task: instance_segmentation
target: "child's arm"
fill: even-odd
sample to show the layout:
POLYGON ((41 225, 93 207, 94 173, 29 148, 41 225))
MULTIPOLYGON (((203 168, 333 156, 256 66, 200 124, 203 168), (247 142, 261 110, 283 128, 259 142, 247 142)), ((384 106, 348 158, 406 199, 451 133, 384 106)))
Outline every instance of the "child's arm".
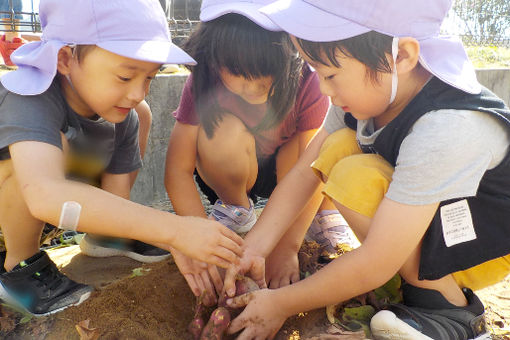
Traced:
POLYGON ((166 156, 165 179, 165 186, 175 212, 179 215, 186 216, 194 216, 207 217, 193 177, 196 164, 197 146, 197 142, 199 126, 180 123, 177 121, 174 126, 170 137, 166 156))
POLYGON ((291 285, 275 290, 262 290, 251 295, 233 299, 233 305, 241 307, 248 303, 247 307, 239 317, 232 322, 229 332, 233 333, 245 328, 244 334, 237 339, 247 339, 246 334, 256 335, 262 338, 276 332, 281 326, 286 318, 292 315, 328 305, 338 303, 376 288, 388 281, 395 273, 401 269, 405 262, 415 255, 412 251, 419 251, 418 245, 426 231, 438 207, 438 203, 421 206, 414 206, 398 203, 385 198, 382 202, 373 219, 367 236, 362 245, 358 248, 341 256, 316 273, 303 280, 291 285))
MULTIPOLYGON (((235 277, 238 271, 243 273, 250 272, 253 278, 260 284, 264 281, 264 269, 259 267, 264 263, 259 259, 267 257, 288 230, 294 220, 300 213, 320 186, 321 182, 310 167, 311 163, 318 157, 321 146, 329 134, 324 128, 320 128, 296 164, 276 187, 257 222, 253 229, 249 232, 245 239, 245 251, 239 267, 228 270, 225 279, 225 288, 230 297, 235 294, 235 277)), ((292 234, 293 230, 288 232, 292 234)))
MULTIPOLYGON (((278 288, 285 285, 290 284, 299 280, 299 273, 298 252, 300 248, 311 221, 316 213, 324 197, 319 189, 323 186, 321 184, 310 197, 308 202, 299 215, 288 228, 286 232, 281 238, 270 254, 266 259, 266 279, 267 283, 270 288, 278 288)), ((303 155, 308 145, 311 141, 318 130, 314 129, 301 132, 297 135, 299 143, 299 156, 303 155)), ((283 171, 284 177, 291 168, 283 171)), ((296 163, 287 165, 293 167, 296 163)))
POLYGON ((173 246, 188 256, 210 263, 225 267, 232 263, 236 263, 242 252, 240 245, 244 242, 240 237, 217 222, 189 217, 181 217, 137 204, 97 188, 64 179, 64 159, 62 151, 53 145, 37 142, 26 141, 12 144, 9 148, 16 177, 27 205, 32 215, 39 220, 58 225, 63 203, 69 201, 77 201, 82 207, 77 230, 98 234, 135 239, 169 249, 173 246))
MULTIPOLYGON (((177 121, 172 131, 168 146, 166 159, 165 178, 165 186, 175 212, 179 215, 184 216, 192 216, 207 217, 194 181, 194 172, 196 163, 197 145, 197 141, 199 126, 180 123, 177 121)), ((222 289, 223 283, 216 268, 212 268, 208 271, 205 264, 186 257, 176 249, 172 249, 172 254, 181 273, 182 273, 194 295, 199 296, 205 292, 204 301, 206 305, 213 304, 216 300, 216 291, 222 289)))

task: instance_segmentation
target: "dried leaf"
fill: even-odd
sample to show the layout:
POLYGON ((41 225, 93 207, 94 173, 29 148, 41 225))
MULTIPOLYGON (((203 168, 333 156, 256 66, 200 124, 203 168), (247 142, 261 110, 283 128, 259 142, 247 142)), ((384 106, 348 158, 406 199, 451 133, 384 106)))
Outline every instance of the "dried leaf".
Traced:
POLYGON ((78 323, 75 327, 80 337, 80 340, 97 340, 99 337, 99 330, 96 328, 90 328, 89 325, 90 321, 88 318, 87 320, 83 320, 78 323))

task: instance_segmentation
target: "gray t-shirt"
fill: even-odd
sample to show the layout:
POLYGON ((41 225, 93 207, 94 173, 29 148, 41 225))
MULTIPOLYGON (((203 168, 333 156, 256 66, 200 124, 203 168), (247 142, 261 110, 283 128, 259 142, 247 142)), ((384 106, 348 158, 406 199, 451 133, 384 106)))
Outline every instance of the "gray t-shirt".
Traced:
MULTIPOLYGON (((429 112, 418 119, 402 142, 397 160, 394 174, 386 196, 392 200, 403 204, 418 205, 430 204, 454 198, 474 196, 485 172, 497 166, 506 155, 510 142, 510 134, 503 122, 488 114, 477 111, 461 110, 438 110, 429 112)), ((372 144, 384 127, 375 131, 373 119, 358 121, 356 137, 360 144, 372 144)), ((343 110, 335 106, 331 106, 323 125, 327 132, 331 133, 345 127, 343 110)))
POLYGON ((142 166, 138 142, 138 117, 135 111, 131 110, 123 122, 115 124, 107 121, 97 116, 93 119, 89 119, 76 114, 69 106, 62 95, 58 80, 55 80, 48 90, 40 95, 32 96, 22 96, 10 92, 0 85, 0 160, 10 158, 8 147, 14 143, 22 141, 34 141, 47 143, 58 147, 62 150, 61 132, 65 134, 70 146, 71 152, 94 158, 94 162, 102 167, 103 171, 114 174, 124 174, 138 169, 142 166))

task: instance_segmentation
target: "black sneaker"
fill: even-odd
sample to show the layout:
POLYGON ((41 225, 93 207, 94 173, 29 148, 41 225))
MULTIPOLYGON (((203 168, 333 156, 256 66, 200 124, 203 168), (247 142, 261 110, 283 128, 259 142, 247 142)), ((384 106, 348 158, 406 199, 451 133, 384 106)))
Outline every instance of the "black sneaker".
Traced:
POLYGON ((106 237, 86 234, 80 242, 80 249, 83 254, 93 257, 101 257, 124 256, 128 257, 140 262, 147 263, 152 263, 161 261, 170 257, 170 253, 167 251, 139 241, 120 238, 106 237))
POLYGON ((94 288, 87 285, 77 283, 71 280, 59 271, 55 265, 44 251, 41 251, 30 258, 21 262, 9 272, 6 272, 3 266, 5 259, 5 254, 0 255, 1 265, 3 270, 0 275, 0 298, 8 304, 26 311, 36 316, 42 316, 58 312, 70 306, 77 305, 86 300, 90 295, 94 288))
POLYGON ((471 289, 463 288, 463 292, 468 302, 468 306, 460 307, 450 304, 438 291, 425 289, 406 284, 403 289, 404 304, 390 305, 387 310, 379 311, 371 320, 371 328, 374 339, 424 340, 445 340, 492 339, 485 329, 484 306, 471 289))

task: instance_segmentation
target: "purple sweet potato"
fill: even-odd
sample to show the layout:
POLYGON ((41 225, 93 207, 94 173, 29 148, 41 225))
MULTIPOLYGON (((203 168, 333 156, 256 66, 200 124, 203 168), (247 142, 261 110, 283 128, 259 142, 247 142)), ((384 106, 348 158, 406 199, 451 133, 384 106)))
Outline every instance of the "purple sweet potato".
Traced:
POLYGON ((197 302, 194 317, 192 321, 190 323, 188 327, 188 331, 189 331, 193 338, 193 340, 199 340, 205 324, 204 317, 204 306, 202 303, 202 297, 198 297, 200 298, 197 298, 197 302))
POLYGON ((231 316, 229 311, 224 307, 219 307, 213 311, 210 318, 201 335, 200 340, 219 340, 223 339, 224 334, 229 325, 231 320, 231 316))
MULTIPOLYGON (((236 278, 236 296, 242 295, 249 292, 259 289, 258 285, 251 278, 244 276, 238 275, 236 278)), ((221 307, 226 307, 226 301, 228 297, 224 291, 219 297, 218 300, 218 306, 221 307)))
POLYGON ((204 328, 205 323, 202 317, 198 317, 200 318, 194 318, 189 325, 188 328, 189 333, 193 336, 193 340, 199 340, 202 332, 204 328))
POLYGON ((242 295, 252 291, 259 290, 259 286, 251 278, 244 276, 239 276, 236 281, 236 296, 242 295))

